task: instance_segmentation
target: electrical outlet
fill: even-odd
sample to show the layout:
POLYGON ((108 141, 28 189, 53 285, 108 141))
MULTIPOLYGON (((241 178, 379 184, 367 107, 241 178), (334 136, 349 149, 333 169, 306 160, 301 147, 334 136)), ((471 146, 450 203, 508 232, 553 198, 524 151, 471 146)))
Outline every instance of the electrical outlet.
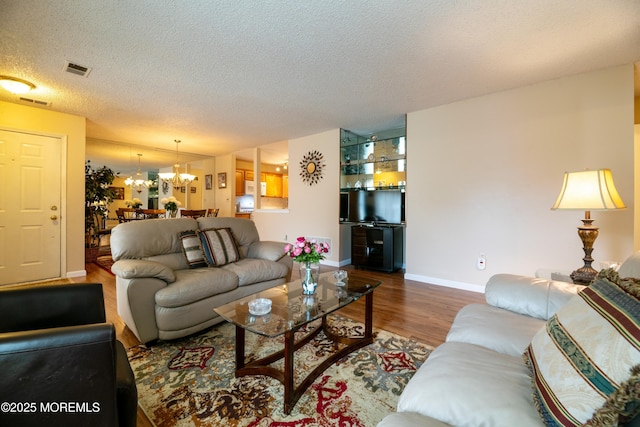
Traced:
POLYGON ((485 254, 480 254, 480 255, 477 260, 477 269, 480 270, 485 270, 486 266, 486 259, 484 255, 485 254))

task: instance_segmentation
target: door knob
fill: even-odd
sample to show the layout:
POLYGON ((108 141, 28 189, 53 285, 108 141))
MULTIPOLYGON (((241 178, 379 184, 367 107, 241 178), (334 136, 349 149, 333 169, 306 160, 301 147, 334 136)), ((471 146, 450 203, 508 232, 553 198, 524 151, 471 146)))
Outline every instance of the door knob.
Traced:
POLYGON ((52 220, 56 220, 59 218, 55 215, 53 215, 49 218, 52 220))

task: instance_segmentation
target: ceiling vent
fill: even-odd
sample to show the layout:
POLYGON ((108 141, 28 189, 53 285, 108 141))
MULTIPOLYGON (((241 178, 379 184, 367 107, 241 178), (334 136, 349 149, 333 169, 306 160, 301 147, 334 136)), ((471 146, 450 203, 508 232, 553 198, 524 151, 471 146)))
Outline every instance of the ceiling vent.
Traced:
POLYGON ((20 97, 19 100, 22 102, 27 103, 33 105, 50 107, 51 103, 49 102, 38 100, 33 99, 24 97, 20 97))
POLYGON ((73 74, 84 77, 87 77, 91 71, 91 68, 67 61, 65 64, 64 71, 73 74))

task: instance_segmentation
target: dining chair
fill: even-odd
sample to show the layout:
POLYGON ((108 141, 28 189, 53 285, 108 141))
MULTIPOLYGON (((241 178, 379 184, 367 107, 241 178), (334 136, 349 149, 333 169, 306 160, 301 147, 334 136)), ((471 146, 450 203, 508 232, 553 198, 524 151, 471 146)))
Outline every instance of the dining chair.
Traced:
POLYGON ((143 216, 143 218, 147 219, 151 219, 158 218, 161 216, 165 216, 167 210, 163 209, 142 209, 141 212, 143 216))
POLYGON ((209 217, 217 217, 219 212, 219 208, 208 208, 207 211, 206 216, 209 217))
POLYGON ((134 218, 134 217, 136 213, 136 209, 130 208, 119 208, 116 210, 116 214, 119 223, 127 222, 134 218))
POLYGON ((188 217, 196 219, 196 218, 203 217, 206 215, 206 209, 201 209, 203 210, 181 210, 180 212, 180 216, 183 217, 188 217))

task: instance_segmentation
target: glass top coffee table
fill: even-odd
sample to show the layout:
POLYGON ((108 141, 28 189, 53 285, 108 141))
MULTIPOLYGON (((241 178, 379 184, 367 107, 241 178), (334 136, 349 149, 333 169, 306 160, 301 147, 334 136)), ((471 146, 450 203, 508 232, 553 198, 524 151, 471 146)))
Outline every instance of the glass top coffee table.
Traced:
POLYGON ((372 316, 373 312, 373 292, 382 282, 359 276, 356 271, 350 273, 343 286, 338 286, 332 272, 320 274, 318 287, 314 295, 303 295, 300 280, 294 281, 262 291, 216 308, 215 312, 236 326, 236 377, 251 375, 266 375, 276 379, 284 385, 284 413, 289 414, 301 396, 319 375, 339 359, 352 352, 373 342, 372 316), (335 343, 344 344, 312 371, 296 386, 294 382, 294 356, 296 351, 314 338, 320 331, 324 331, 325 335, 335 343), (363 337, 347 337, 334 334, 328 327, 327 315, 365 296, 365 329, 363 337), (257 360, 245 363, 245 330, 268 337, 276 337, 284 335, 284 349, 257 360), (248 302, 258 298, 266 298, 272 301, 271 312, 260 316, 249 313, 248 302), (304 326, 318 319, 322 321, 320 326, 296 342, 294 333, 304 326), (284 367, 282 370, 269 365, 284 358, 284 367))

